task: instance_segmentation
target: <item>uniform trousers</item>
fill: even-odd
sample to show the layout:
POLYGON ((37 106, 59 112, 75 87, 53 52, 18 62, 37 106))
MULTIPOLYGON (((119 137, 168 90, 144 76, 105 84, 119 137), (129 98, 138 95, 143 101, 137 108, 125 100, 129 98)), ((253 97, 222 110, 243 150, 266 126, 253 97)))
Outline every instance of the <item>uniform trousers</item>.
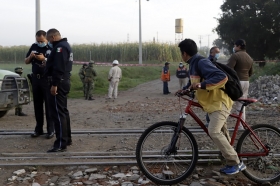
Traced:
POLYGON ((48 94, 50 94, 49 88, 47 83, 47 79, 45 77, 41 77, 40 75, 33 74, 32 79, 32 85, 33 99, 34 107, 36 122, 35 132, 39 133, 43 133, 44 117, 44 105, 45 103, 45 108, 47 127, 47 133, 50 134, 54 132, 54 124, 51 117, 50 113, 49 104, 49 98, 48 94))
MULTIPOLYGON (((62 149, 66 148, 68 143, 72 142, 71 133, 70 119, 69 112, 67 108, 67 94, 69 93, 70 89, 70 79, 65 79, 60 82, 57 87, 57 95, 54 96, 50 94, 50 98, 49 100, 50 102, 51 116, 53 120, 56 134, 56 139, 53 146, 55 148, 62 148, 62 149)), ((48 88, 51 88, 51 84, 50 87, 48 88)))

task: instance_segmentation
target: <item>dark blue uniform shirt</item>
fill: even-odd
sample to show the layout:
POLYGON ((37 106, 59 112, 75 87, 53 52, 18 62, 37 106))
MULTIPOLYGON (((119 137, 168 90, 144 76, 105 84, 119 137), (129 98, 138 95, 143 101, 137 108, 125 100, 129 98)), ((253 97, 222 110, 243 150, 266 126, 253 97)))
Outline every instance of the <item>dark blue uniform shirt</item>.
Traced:
POLYGON ((67 38, 66 38, 61 39, 61 40, 53 42, 53 48, 50 55, 49 56, 47 61, 45 74, 48 76, 52 76, 52 83, 50 83, 54 86, 56 86, 64 79, 69 79, 71 74, 69 73, 72 71, 73 57, 72 49, 67 41, 67 38))
MULTIPOLYGON (((51 48, 47 45, 44 47, 39 47, 35 42, 30 48, 26 55, 26 59, 31 53, 31 52, 36 53, 41 53, 46 57, 44 58, 48 58, 48 57, 51 52, 51 48)), ((45 66, 42 65, 42 61, 35 59, 37 58, 32 58, 30 62, 32 63, 32 70, 33 74, 38 74, 42 75, 44 74, 45 66)))

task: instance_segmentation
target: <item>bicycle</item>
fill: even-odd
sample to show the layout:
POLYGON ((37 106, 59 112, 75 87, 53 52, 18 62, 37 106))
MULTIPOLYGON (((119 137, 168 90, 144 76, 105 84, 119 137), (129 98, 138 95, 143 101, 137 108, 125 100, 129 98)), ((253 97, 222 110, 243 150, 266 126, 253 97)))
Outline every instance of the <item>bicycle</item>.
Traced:
MULTIPOLYGON (((187 98, 182 95, 178 95, 180 104, 180 99, 188 100, 188 103, 185 109, 185 113, 180 116, 178 123, 169 121, 165 121, 154 124, 144 131, 138 141, 136 149, 136 157, 139 168, 147 178, 157 184, 164 185, 170 185, 179 183, 186 179, 193 171, 198 160, 198 145, 192 133, 184 126, 187 115, 191 116, 209 137, 208 130, 192 109, 192 106, 202 108, 200 104, 194 100, 194 91, 186 91, 187 98)), ((230 143, 233 146, 238 131, 238 127, 241 123, 245 130, 241 135, 236 146, 236 150, 240 159, 248 167, 241 172, 249 179, 254 182, 261 184, 266 183, 274 183, 280 180, 280 130, 273 126, 265 124, 261 124, 250 126, 242 119, 243 109, 245 106, 258 101, 255 99, 239 99, 243 104, 238 114, 230 114, 230 117, 237 119, 230 143)))

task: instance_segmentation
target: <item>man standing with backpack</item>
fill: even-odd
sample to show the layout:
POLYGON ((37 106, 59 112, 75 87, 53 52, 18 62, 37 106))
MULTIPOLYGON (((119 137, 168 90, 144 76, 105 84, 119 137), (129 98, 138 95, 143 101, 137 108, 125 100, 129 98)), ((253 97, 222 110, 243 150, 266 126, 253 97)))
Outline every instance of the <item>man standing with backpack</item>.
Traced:
POLYGON ((227 167, 220 169, 221 172, 229 175, 237 173, 246 169, 246 166, 240 161, 236 151, 234 149, 230 144, 229 139, 230 141, 229 133, 227 129, 226 121, 230 113, 232 106, 233 102, 232 100, 225 91, 220 88, 225 88, 225 85, 228 80, 227 75, 221 70, 214 65, 209 59, 201 58, 197 53, 198 49, 196 44, 193 40, 189 39, 184 39, 179 45, 183 60, 189 64, 189 73, 190 79, 188 84, 181 90, 177 91, 177 93, 183 93, 184 90, 188 89, 192 89, 196 90, 196 97, 205 112, 209 113, 210 121, 208 128, 209 134, 213 141, 220 150, 227 162, 227 167))
MULTIPOLYGON (((237 75, 239 78, 241 86, 243 91, 243 96, 240 98, 247 98, 248 94, 249 86, 249 77, 252 75, 253 71, 253 61, 246 51, 246 44, 245 40, 241 39, 238 39, 234 44, 233 53, 231 57, 229 58, 228 63, 227 65, 236 71, 237 75)), ((241 109, 242 103, 241 103, 237 101, 233 107, 234 109, 239 110, 241 109)), ((246 117, 245 108, 243 108, 243 113, 242 118, 245 122, 246 117)), ((239 129, 243 129, 243 126, 239 126, 239 129)))

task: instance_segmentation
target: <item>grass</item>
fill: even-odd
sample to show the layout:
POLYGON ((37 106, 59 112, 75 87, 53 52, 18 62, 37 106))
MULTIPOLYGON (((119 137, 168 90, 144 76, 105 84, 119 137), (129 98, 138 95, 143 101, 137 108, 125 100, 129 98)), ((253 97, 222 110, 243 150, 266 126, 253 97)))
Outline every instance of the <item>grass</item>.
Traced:
POLYGON ((258 64, 254 64, 253 70, 253 74, 250 79, 251 82, 255 81, 258 77, 262 76, 271 75, 276 75, 276 74, 280 75, 280 62, 268 62, 270 63, 266 63, 266 65, 262 68, 259 67, 258 64))
MULTIPOLYGON (((123 76, 119 84, 119 90, 122 91, 135 87, 140 84, 153 80, 160 78, 162 67, 164 66, 163 62, 161 66, 119 66, 122 70, 123 76)), ((107 79, 109 71, 112 66, 94 66, 97 73, 97 77, 95 82, 94 95, 105 95, 108 91, 109 83, 107 79)), ((82 83, 78 75, 79 70, 82 66, 74 64, 73 66, 71 80, 71 89, 69 95, 70 98, 79 98, 83 97, 82 83)), ((31 65, 19 64, 1 64, 1 69, 5 69, 7 70, 14 71, 14 68, 18 66, 22 66, 24 70, 23 76, 25 76, 29 73, 31 73, 31 65)), ((170 68, 171 75, 175 74, 176 70, 178 66, 179 62, 169 64, 170 68)))

